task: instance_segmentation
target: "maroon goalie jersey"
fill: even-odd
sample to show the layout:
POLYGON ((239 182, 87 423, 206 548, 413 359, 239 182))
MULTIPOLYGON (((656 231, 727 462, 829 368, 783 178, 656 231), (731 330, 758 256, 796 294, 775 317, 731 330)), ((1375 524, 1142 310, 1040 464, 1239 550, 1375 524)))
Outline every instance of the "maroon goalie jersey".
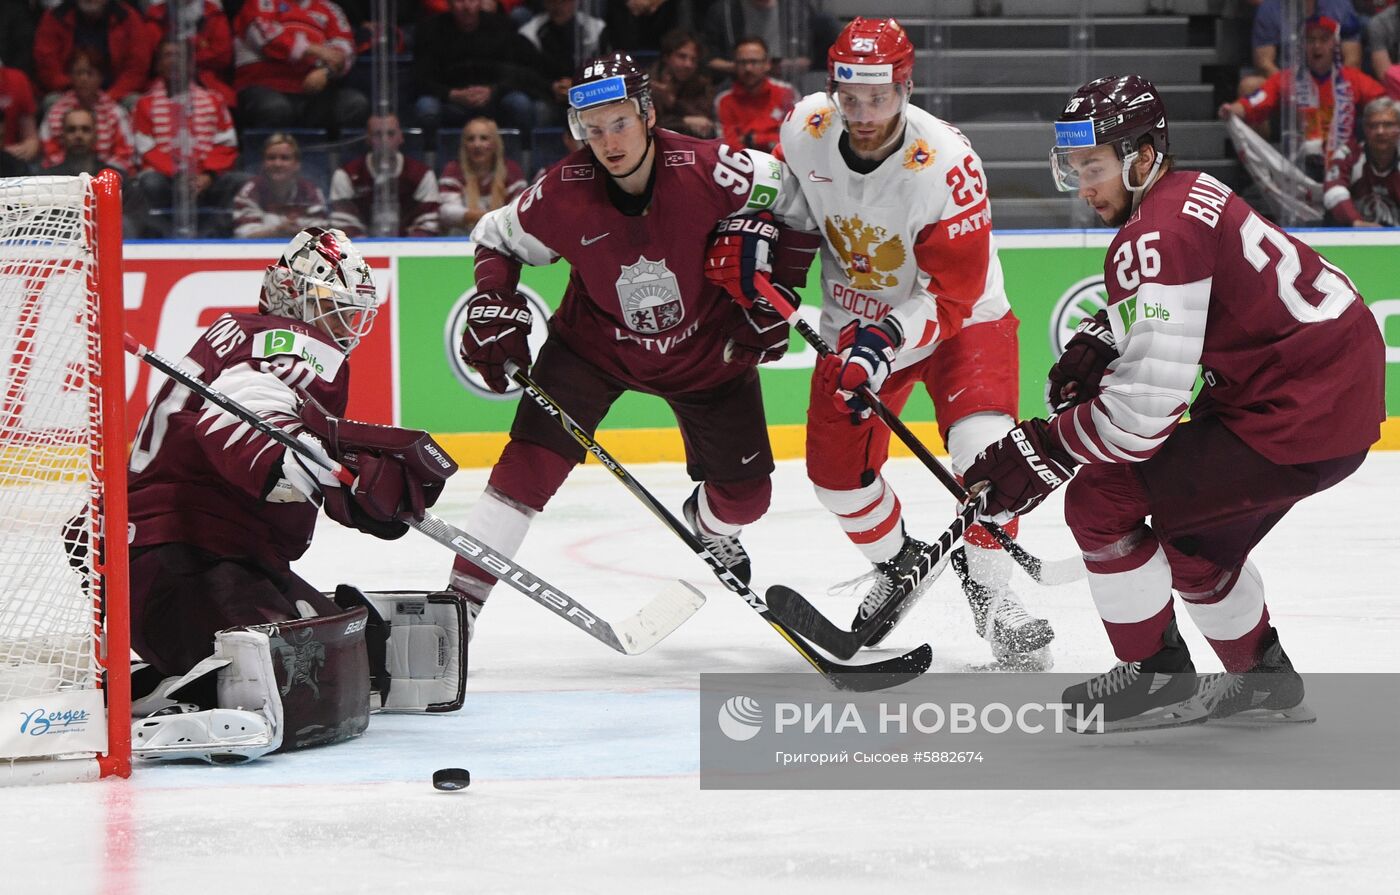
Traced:
POLYGON ((1136 213, 1114 238, 1104 263, 1109 317, 1121 353, 1104 377, 1100 396, 1057 417, 1051 425, 1065 449, 1082 462, 1134 462, 1150 456, 1170 434, 1187 407, 1199 368, 1204 384, 1192 408, 1192 416, 1214 415, 1251 448, 1278 465, 1305 463, 1357 454, 1378 440, 1383 404, 1384 347, 1377 323, 1345 273, 1264 218, 1218 180, 1204 173, 1172 170, 1151 187, 1136 213))
MULTIPOLYGON (((319 508, 310 502, 273 503, 264 499, 279 477, 284 448, 256 430, 209 405, 184 386, 167 379, 147 411, 135 436, 129 467, 129 514, 131 546, 142 547, 174 542, 192 544, 220 556, 247 557, 276 572, 284 572, 309 546, 319 508)), ((296 319, 250 313, 229 313, 216 320, 178 365, 209 385, 228 372, 273 376, 322 403, 334 415, 343 415, 348 397, 349 368, 346 356, 321 331, 296 319)), ((284 414, 263 414, 269 421, 286 427, 294 424, 294 418, 284 414)))
MULTIPOLYGON (((775 158, 755 150, 741 150, 659 129, 655 131, 656 165, 651 203, 644 213, 632 217, 619 211, 608 198, 606 172, 585 148, 565 158, 509 205, 485 216, 471 235, 477 244, 534 266, 564 258, 572 268, 565 296, 550 321, 551 333, 610 376, 637 390, 665 394, 711 388, 744 371, 722 361, 726 335, 746 321, 738 307, 702 274, 705 253, 717 221, 736 213, 770 207, 778 197, 782 170, 775 158)), ((477 269, 478 289, 513 285, 510 274, 483 263, 477 269)))

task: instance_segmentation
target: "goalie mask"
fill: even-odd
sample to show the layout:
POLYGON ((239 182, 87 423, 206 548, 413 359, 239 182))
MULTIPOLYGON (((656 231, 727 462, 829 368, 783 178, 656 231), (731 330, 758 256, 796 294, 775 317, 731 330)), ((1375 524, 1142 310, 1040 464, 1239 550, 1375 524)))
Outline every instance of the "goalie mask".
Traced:
POLYGON ((1153 83, 1137 75, 1101 78, 1084 85, 1076 91, 1055 123, 1055 145, 1049 153, 1056 186, 1062 191, 1077 191, 1082 183, 1091 186, 1116 174, 1120 175, 1124 185, 1135 198, 1157 173, 1168 151, 1168 129, 1164 105, 1153 83), (1130 172, 1142 145, 1149 139, 1156 153, 1155 163, 1141 185, 1133 186, 1130 172), (1112 146, 1121 165, 1114 170, 1098 171, 1094 164, 1082 164, 1088 152, 1098 146, 1112 146))
POLYGON ((878 19, 857 17, 846 26, 828 52, 828 76, 827 91, 848 131, 852 121, 887 120, 892 117, 902 117, 909 101, 913 86, 914 47, 903 27, 893 18, 878 19))
POLYGON ((369 266, 342 230, 313 227, 302 230, 292 238, 278 261, 266 269, 259 305, 259 312, 298 319, 322 329, 347 355, 371 329, 377 310, 377 297, 369 266))

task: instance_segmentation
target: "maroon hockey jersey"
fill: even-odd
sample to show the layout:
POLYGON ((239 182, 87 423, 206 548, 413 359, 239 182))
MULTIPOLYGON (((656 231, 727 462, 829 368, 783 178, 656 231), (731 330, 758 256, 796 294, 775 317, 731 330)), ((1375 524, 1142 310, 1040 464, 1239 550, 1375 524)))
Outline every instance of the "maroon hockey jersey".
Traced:
MULTIPOLYGON (((626 216, 607 198, 607 173, 585 148, 566 157, 512 203, 485 216, 472 234, 478 244, 530 264, 545 264, 564 257, 572 268, 565 296, 550 322, 551 332, 584 358, 634 390, 667 395, 713 387, 745 371, 722 360, 726 335, 745 322, 740 309, 702 275, 705 253, 717 222, 738 212, 772 206, 782 177, 776 159, 755 150, 741 150, 659 129, 655 131, 656 167, 651 205, 642 215, 626 216)), ((482 268, 476 271, 480 290, 508 285, 509 276, 482 268)))
POLYGON ((1112 242, 1104 263, 1110 320, 1121 353, 1104 377, 1100 396, 1057 417, 1051 425, 1065 449, 1082 462, 1134 462, 1152 455, 1168 436, 1185 410, 1199 369, 1205 382, 1192 408, 1192 416, 1215 415, 1251 448, 1277 464, 1296 464, 1347 456, 1363 451, 1378 439, 1383 407, 1384 347, 1377 323, 1344 272, 1261 216, 1210 174, 1173 170, 1156 183, 1112 242))
MULTIPOLYGON (((272 503, 263 499, 280 471, 284 448, 247 426, 214 426, 211 418, 202 419, 205 401, 172 380, 167 380, 146 412, 135 437, 130 461, 129 500, 130 543, 134 548, 181 541, 223 556, 250 558, 272 571, 284 573, 309 545, 318 514, 317 505, 308 502, 272 503)), ((343 415, 348 397, 349 367, 347 358, 319 329, 290 318, 250 313, 229 313, 216 320, 178 365, 209 384, 222 373, 239 365, 249 365, 277 376, 319 401, 334 415, 343 415)), ((290 417, 272 420, 289 426, 290 417)))
POLYGON ((1329 164, 1323 199, 1324 204, 1339 224, 1350 225, 1359 220, 1365 220, 1386 227, 1400 226, 1400 157, 1393 158, 1388 167, 1376 166, 1361 143, 1353 141, 1334 155, 1329 164))

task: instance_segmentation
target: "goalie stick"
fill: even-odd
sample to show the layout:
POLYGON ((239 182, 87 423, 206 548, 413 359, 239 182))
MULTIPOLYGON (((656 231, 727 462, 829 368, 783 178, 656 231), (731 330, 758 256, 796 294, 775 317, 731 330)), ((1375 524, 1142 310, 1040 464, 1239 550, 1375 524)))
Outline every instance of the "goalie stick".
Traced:
MULTIPOLYGON (((774 585, 766 591, 767 602, 774 614, 790 627, 803 630, 814 644, 842 659, 849 659, 863 646, 892 629, 910 598, 907 594, 901 599, 888 599, 868 618, 853 630, 847 630, 832 622, 799 593, 782 585, 774 585)), ((968 504, 926 553, 931 576, 939 570, 939 565, 947 560, 968 526, 973 523, 978 507, 977 502, 968 504)))
MULTIPOLYGON (((698 589, 684 581, 677 581, 635 613, 612 624, 500 552, 427 511, 421 521, 402 516, 401 521, 503 581, 512 588, 622 654, 635 655, 646 651, 671 633, 700 609, 706 598, 698 589)), ((273 440, 332 472, 347 485, 353 484, 354 474, 334 460, 328 463, 292 435, 262 419, 248 409, 124 334, 125 350, 172 379, 257 429, 273 440)))
MULTIPOLYGON (((1087 571, 1079 558, 1072 557, 1047 563, 1025 550, 998 525, 989 521, 980 523, 1035 582, 1048 586, 1063 584, 1083 578, 1087 571)), ((968 500, 968 492, 950 471, 944 466, 897 416, 885 406, 867 385, 861 385, 858 394, 873 412, 916 456, 961 504, 968 500)), ((796 308, 773 286, 765 275, 754 275, 755 288, 822 357, 834 353, 822 336, 800 317, 796 308)))
POLYGON ((886 689, 912 680, 927 670, 932 660, 932 648, 926 643, 906 654, 878 662, 854 666, 835 663, 821 655, 792 627, 784 623, 754 591, 741 581, 684 525, 599 444, 551 397, 514 364, 507 362, 507 373, 541 409, 558 423, 702 560, 725 587, 739 596, 768 623, 810 664, 836 689, 864 692, 886 689))

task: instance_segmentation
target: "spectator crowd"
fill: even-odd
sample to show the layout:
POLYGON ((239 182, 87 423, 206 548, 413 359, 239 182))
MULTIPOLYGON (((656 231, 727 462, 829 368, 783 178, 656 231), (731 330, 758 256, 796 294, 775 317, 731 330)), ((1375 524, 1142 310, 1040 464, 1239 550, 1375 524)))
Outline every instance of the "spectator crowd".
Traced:
MULTIPOLYGON (((394 23, 374 22, 371 0, 0 0, 0 176, 116 170, 123 176, 128 237, 169 237, 177 191, 195 197, 200 235, 275 238, 329 220, 357 234, 420 236, 467 233, 482 214, 511 200, 539 170, 571 149, 565 125, 566 95, 581 60, 618 48, 649 64, 659 126, 737 146, 772 150, 781 121, 801 96, 824 83, 825 54, 839 27, 816 0, 401 0, 394 23), (391 47, 397 92, 372 109, 370 51, 376 42, 391 47), (392 221, 375 204, 385 177, 400 203, 392 221)), ((1395 125, 1400 88, 1400 7, 1392 0, 1304 0, 1297 70, 1281 71, 1282 0, 1243 0, 1254 9, 1251 63, 1220 116, 1237 116, 1266 137, 1275 136, 1280 106, 1300 106, 1305 171, 1321 184, 1330 222, 1344 227, 1400 223, 1395 125)))

